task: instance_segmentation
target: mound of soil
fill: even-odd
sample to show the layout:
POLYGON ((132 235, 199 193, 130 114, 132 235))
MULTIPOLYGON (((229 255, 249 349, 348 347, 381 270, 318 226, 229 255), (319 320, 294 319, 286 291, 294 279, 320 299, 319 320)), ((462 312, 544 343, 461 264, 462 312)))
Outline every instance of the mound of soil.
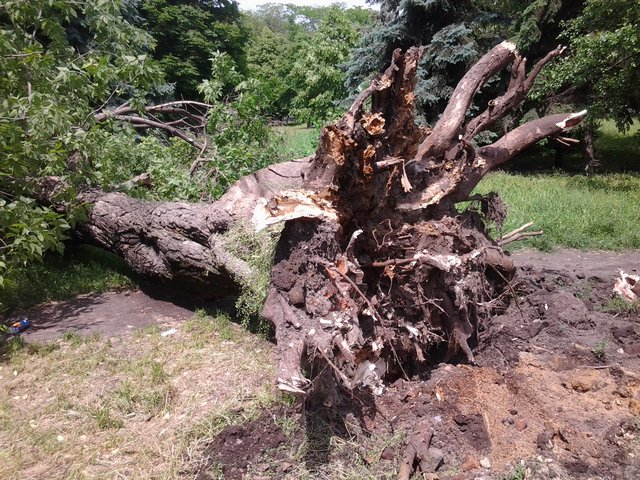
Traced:
MULTIPOLYGON (((384 393, 374 399, 376 409, 368 408, 358 417, 372 438, 388 438, 398 432, 406 432, 406 446, 385 449, 381 458, 389 463, 389 471, 396 471, 401 465, 408 445, 417 453, 406 461, 428 478, 451 479, 500 478, 521 464, 528 469, 528 478, 586 478, 628 479, 640 477, 640 317, 637 313, 605 312, 604 307, 611 298, 615 259, 595 272, 587 261, 572 263, 565 255, 559 258, 562 269, 557 269, 545 258, 546 263, 521 267, 507 294, 494 302, 502 302, 503 308, 481 330, 478 344, 474 350, 477 366, 444 364, 435 365, 427 379, 401 379, 386 387, 384 393)), ((213 440, 210 449, 211 459, 221 466, 228 478, 273 478, 285 478, 287 472, 265 466, 265 453, 270 449, 269 461, 272 466, 275 458, 285 465, 292 460, 281 447, 286 441, 302 443, 305 431, 301 414, 297 414, 301 421, 300 435, 286 439, 271 412, 242 427, 230 427, 213 440)), ((630 272, 639 266, 635 264, 621 264, 630 272)), ((306 411, 307 424, 312 412, 306 411)))
MULTIPOLYGON (((293 414, 293 410, 281 407, 271 411, 265 411, 256 419, 239 426, 230 426, 224 429, 218 436, 214 438, 209 446, 211 461, 222 468, 225 479, 242 479, 249 468, 253 467, 284 444, 287 438, 281 426, 276 423, 274 419, 293 414)), ((199 480, 213 480, 213 476, 201 471, 197 478, 199 480)))

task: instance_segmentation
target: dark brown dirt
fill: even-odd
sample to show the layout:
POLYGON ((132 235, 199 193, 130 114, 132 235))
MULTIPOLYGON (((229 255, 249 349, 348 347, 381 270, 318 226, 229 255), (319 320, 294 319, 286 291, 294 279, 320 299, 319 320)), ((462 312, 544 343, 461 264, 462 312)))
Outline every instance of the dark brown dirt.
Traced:
MULTIPOLYGON (((386 439, 403 431, 424 455, 414 465, 442 479, 502 478, 523 461, 528 471, 528 478, 625 479, 640 478, 640 316, 636 313, 603 311, 612 297, 612 286, 618 267, 631 273, 640 269, 640 254, 587 253, 564 251, 552 254, 523 252, 514 256, 519 269, 510 289, 497 303, 502 303, 499 313, 482 326, 474 355, 479 366, 440 364, 426 377, 397 380, 375 399, 375 413, 359 414, 360 421, 373 438, 386 439), (420 437, 418 432, 432 432, 420 437)), ((266 415, 246 426, 225 431, 211 443, 211 457, 223 467, 229 478, 240 478, 248 472, 258 478, 288 478, 285 471, 268 469, 263 455, 266 449, 279 448, 285 443, 302 443, 302 436, 284 439, 272 416, 266 415), (255 437, 267 439, 256 444, 255 437)), ((397 471, 403 448, 386 448, 379 458, 388 463, 387 472, 397 471)), ((267 461, 272 465, 275 457, 284 465, 296 461, 283 449, 267 461)), ((300 417, 301 435, 310 435, 303 422, 300 417)), ((307 423, 313 412, 306 411, 307 423)))
MULTIPOLYGON (((224 478, 231 480, 242 479, 248 470, 263 463, 267 456, 276 452, 287 440, 282 428, 275 423, 275 419, 291 414, 288 408, 282 407, 271 411, 265 411, 256 419, 240 426, 231 426, 224 429, 218 436, 214 438, 209 446, 211 452, 210 461, 221 466, 224 478)), ((197 478, 201 480, 212 480, 211 476, 205 473, 200 473, 197 478)), ((265 465, 261 470, 267 470, 265 465)))

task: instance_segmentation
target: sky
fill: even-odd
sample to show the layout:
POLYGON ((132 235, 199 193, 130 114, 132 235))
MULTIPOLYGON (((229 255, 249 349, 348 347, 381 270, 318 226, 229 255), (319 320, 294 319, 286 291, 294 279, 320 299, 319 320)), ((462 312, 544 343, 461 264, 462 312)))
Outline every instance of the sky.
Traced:
MULTIPOLYGON (((311 0, 237 0, 241 10, 250 10, 255 8, 256 6, 268 3, 291 4, 303 6, 327 6, 332 3, 334 3, 333 1, 311 0)), ((365 0, 339 0, 339 3, 343 3, 350 7, 358 6, 363 7, 367 7, 365 0)))

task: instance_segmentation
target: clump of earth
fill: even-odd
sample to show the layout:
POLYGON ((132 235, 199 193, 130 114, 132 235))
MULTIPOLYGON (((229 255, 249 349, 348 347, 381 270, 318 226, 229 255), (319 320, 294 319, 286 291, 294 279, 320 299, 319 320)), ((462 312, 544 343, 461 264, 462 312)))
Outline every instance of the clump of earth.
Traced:
MULTIPOLYGON (((426 378, 398 379, 355 414, 333 415, 321 406, 313 410, 300 405, 265 413, 254 421, 223 430, 209 445, 210 460, 221 468, 226 478, 285 478, 292 463, 290 443, 301 444, 314 433, 313 418, 339 418, 333 433, 358 441, 357 437, 388 439, 402 431, 403 442, 383 448, 379 460, 388 463, 389 478, 394 478, 409 445, 419 453, 410 467, 425 478, 448 480, 507 478, 511 471, 526 472, 526 478, 640 479, 640 314, 632 309, 612 308, 612 288, 617 266, 635 274, 640 267, 640 256, 631 254, 582 253, 569 251, 550 254, 525 253, 514 256, 519 268, 508 292, 495 302, 502 302, 497 314, 482 326, 474 352, 477 365, 457 364, 436 364, 426 378), (278 418, 293 418, 299 425, 294 435, 286 435, 278 418)), ((330 447, 321 462, 332 462, 330 447)))

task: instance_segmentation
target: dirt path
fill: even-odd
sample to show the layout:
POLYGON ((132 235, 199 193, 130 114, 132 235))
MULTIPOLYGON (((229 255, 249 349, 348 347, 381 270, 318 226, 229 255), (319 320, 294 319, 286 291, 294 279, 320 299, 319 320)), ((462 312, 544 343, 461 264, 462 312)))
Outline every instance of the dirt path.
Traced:
POLYGON ((551 270, 564 272, 578 276, 596 277, 604 281, 612 281, 617 275, 620 268, 629 273, 639 274, 640 270, 640 251, 615 252, 599 251, 584 252, 572 249, 564 249, 553 252, 521 251, 516 252, 512 255, 517 266, 530 266, 539 270, 551 270))
POLYGON ((112 336, 125 334, 131 330, 156 325, 162 327, 186 320, 193 317, 193 311, 170 302, 153 298, 141 291, 128 291, 124 292, 111 292, 99 294, 82 295, 68 301, 54 302, 37 306, 12 316, 11 321, 26 317, 33 323, 22 335, 26 341, 49 342, 70 331, 83 335, 98 334, 102 336, 112 336))

